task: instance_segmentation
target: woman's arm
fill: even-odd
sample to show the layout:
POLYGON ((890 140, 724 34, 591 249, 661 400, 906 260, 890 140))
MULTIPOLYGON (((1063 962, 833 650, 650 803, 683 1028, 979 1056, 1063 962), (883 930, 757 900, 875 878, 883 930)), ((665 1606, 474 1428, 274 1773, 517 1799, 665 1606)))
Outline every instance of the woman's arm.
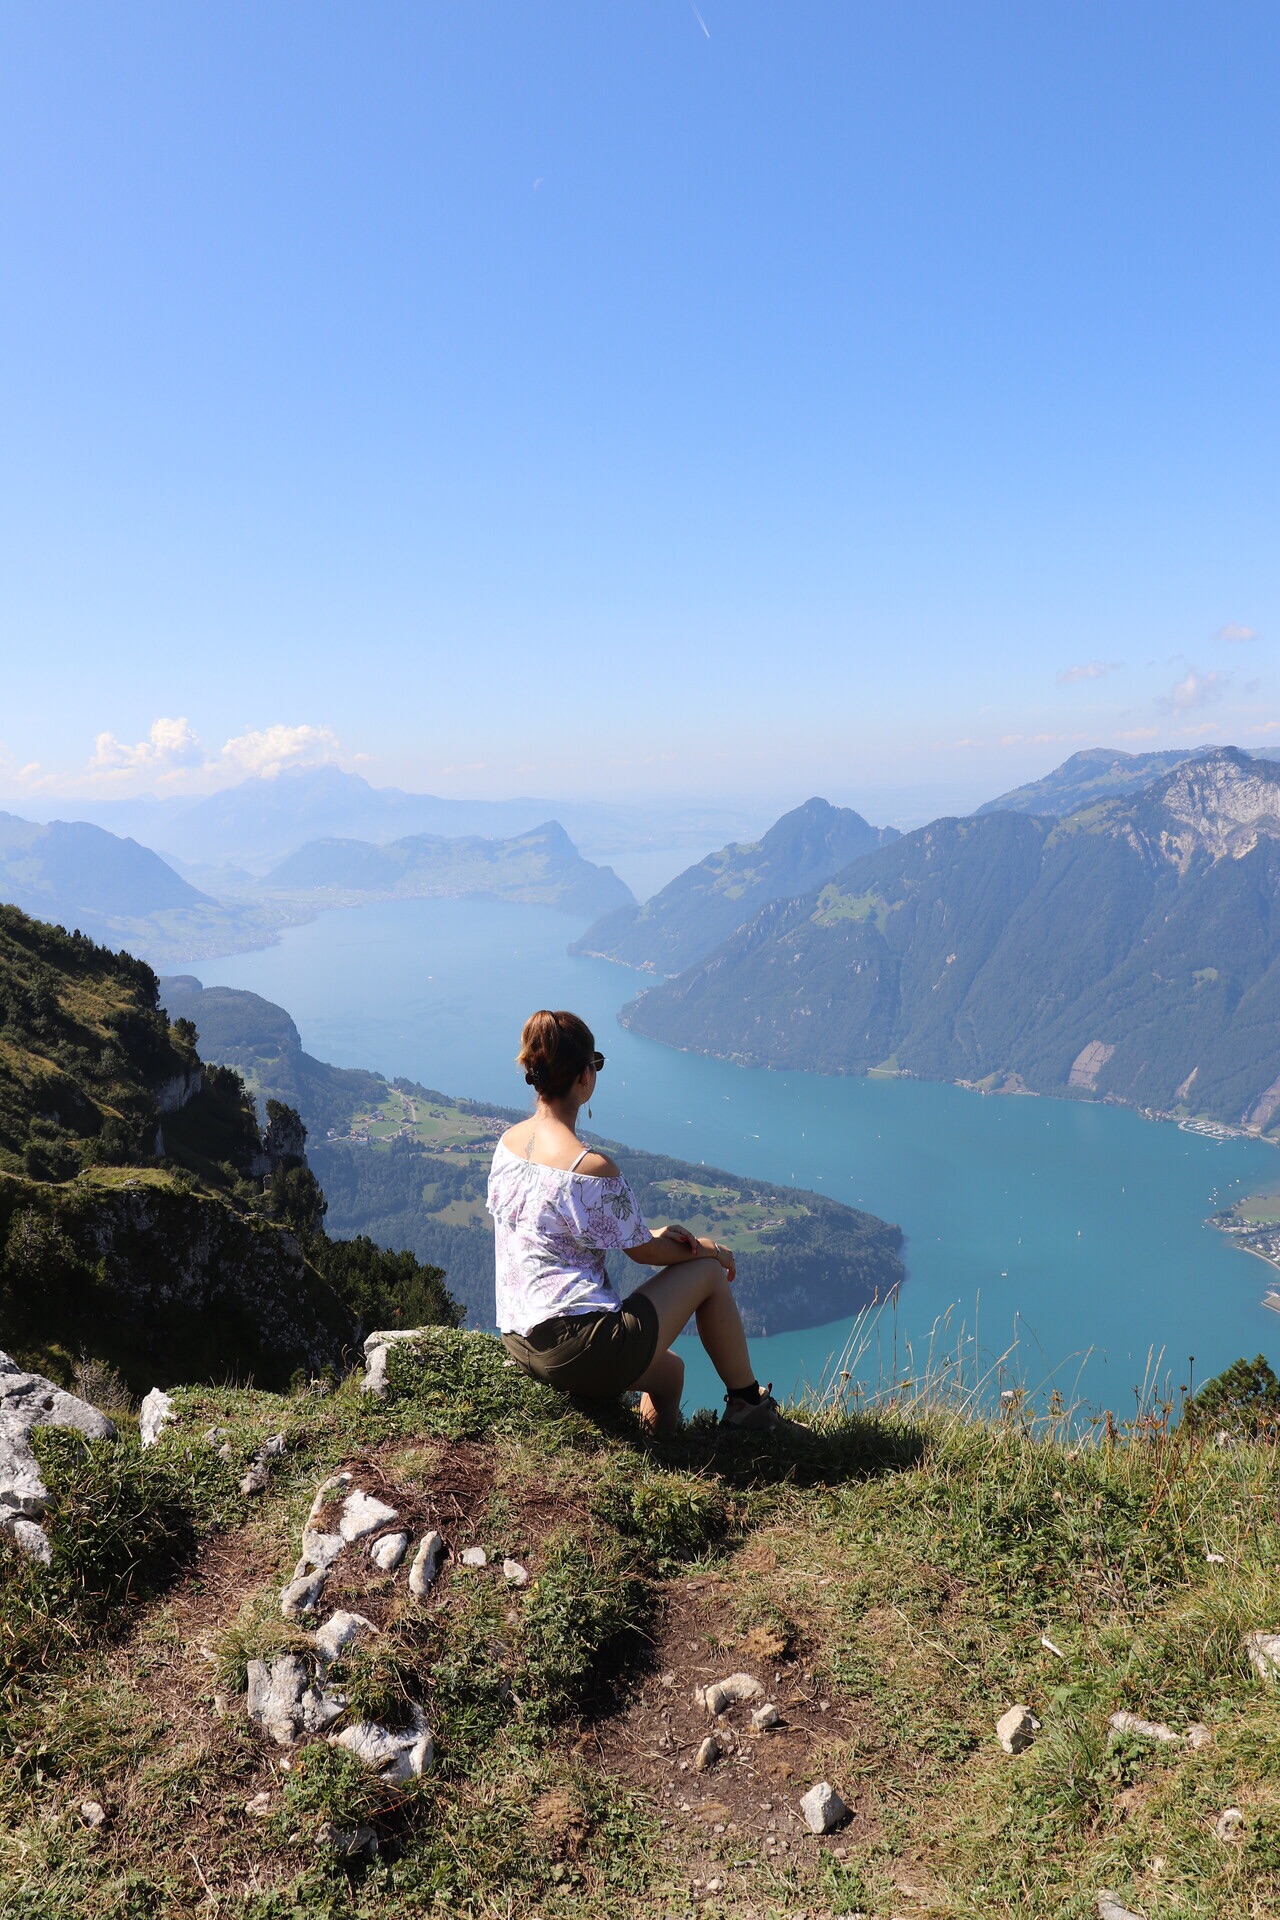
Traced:
POLYGON ((736 1264, 732 1250, 709 1238, 696 1239, 683 1227, 676 1232, 669 1230, 656 1234, 649 1240, 626 1250, 629 1258, 639 1264, 661 1266, 678 1264, 693 1259, 713 1257, 724 1267, 731 1282, 736 1276, 736 1264))

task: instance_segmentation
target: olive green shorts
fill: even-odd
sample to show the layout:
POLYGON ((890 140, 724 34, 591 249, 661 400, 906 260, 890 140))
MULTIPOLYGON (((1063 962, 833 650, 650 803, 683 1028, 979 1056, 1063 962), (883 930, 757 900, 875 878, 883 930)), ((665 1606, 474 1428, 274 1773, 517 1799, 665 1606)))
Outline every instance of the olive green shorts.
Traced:
POLYGON ((660 1330, 657 1309, 647 1294, 636 1290, 623 1301, 620 1310, 602 1309, 550 1319, 532 1328, 527 1336, 505 1331, 501 1337, 508 1352, 527 1374, 561 1392, 588 1397, 612 1397, 629 1390, 648 1368, 656 1352, 660 1330))

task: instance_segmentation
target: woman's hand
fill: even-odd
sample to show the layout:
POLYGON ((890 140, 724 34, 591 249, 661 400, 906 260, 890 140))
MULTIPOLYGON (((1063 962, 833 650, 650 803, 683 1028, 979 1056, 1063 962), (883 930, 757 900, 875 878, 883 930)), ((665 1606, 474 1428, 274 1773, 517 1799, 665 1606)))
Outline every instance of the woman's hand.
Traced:
POLYGON ((705 1238, 697 1243, 705 1254, 717 1259, 725 1269, 728 1281, 732 1283, 736 1276, 736 1262, 732 1249, 710 1238, 705 1238))
POLYGON ((696 1238, 690 1229, 680 1223, 673 1223, 662 1230, 655 1237, 668 1239, 685 1248, 692 1249, 698 1245, 696 1238))

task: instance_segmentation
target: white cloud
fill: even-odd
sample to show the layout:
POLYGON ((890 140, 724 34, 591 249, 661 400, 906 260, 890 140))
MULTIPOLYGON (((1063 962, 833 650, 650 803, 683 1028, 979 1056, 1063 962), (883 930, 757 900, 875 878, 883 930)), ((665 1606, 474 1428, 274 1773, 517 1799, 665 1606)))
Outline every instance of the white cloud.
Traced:
POLYGON ((1130 729, 1120 732, 1116 737, 1123 740, 1148 740, 1158 737, 1160 730, 1154 726, 1130 729))
POLYGON ((277 777, 286 767, 334 764, 339 759, 339 741, 330 728, 306 725, 290 726, 278 724, 260 730, 250 731, 228 740, 221 749, 221 761, 241 776, 277 777))
POLYGON ((1258 631, 1248 626, 1233 624, 1227 624, 1217 630, 1211 637, 1216 643, 1241 644, 1256 640, 1261 637, 1258 631))
POLYGON ((131 745, 122 742, 109 732, 102 732, 97 737, 95 753, 90 762, 90 772, 133 772, 164 773, 177 769, 199 766, 205 759, 204 749, 186 718, 157 718, 152 724, 147 739, 131 745))
POLYGON ((1098 680, 1119 669, 1121 663, 1095 660, 1089 662, 1072 665, 1058 671, 1056 675, 1057 684, 1066 685, 1080 682, 1098 680))
POLYGON ((1175 712, 1188 712, 1201 709, 1219 698, 1229 683, 1229 676, 1216 671, 1202 672, 1193 665, 1188 665, 1185 675, 1174 684, 1169 694, 1160 704, 1168 710, 1175 712))

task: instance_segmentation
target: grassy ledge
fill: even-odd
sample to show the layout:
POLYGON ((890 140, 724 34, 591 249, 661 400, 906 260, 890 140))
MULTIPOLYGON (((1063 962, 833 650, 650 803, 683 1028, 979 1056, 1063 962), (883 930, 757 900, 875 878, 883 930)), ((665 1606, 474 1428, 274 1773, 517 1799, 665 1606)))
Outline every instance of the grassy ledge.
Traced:
POLYGON ((114 1443, 41 1433, 53 1567, 0 1559, 1 1914, 40 1920, 234 1914, 254 1920, 428 1912, 451 1916, 866 1915, 876 1920, 1038 1914, 1085 1920, 1104 1886, 1144 1916, 1270 1915, 1280 1909, 1280 1689, 1258 1678, 1240 1645, 1250 1628, 1280 1629, 1276 1445, 1146 1418, 1091 1438, 976 1418, 920 1391, 871 1407, 813 1409, 816 1443, 802 1450, 722 1440, 705 1417, 668 1445, 648 1445, 629 1409, 570 1405, 516 1375, 490 1337, 438 1329, 391 1356, 388 1398, 362 1395, 357 1376, 330 1391, 179 1390, 179 1421, 146 1453, 124 1408, 114 1443), (365 1566, 335 1576, 325 1606, 359 1606, 381 1628, 340 1666, 350 1714, 399 1725, 420 1702, 435 1730, 436 1764, 421 1782, 390 1790, 320 1737, 285 1754, 249 1722, 243 1692, 247 1662, 298 1643, 277 1602, 316 1486, 345 1467, 419 1530, 438 1526, 456 1557, 424 1603, 365 1566), (758 1677, 784 1725, 756 1734, 743 1707, 724 1717, 720 1763, 701 1773, 692 1762, 710 1724, 693 1689, 739 1669, 758 1677), (837 1787, 852 1817, 820 1840, 798 1819, 798 1797, 819 1778, 837 1787), (1200 1749, 1108 1734, 1119 1709, 1214 1736, 1200 1749), (288 1448, 264 1495, 243 1498, 239 1478, 268 1435, 281 1432, 288 1448), (1043 1723, 1025 1754, 1003 1753, 993 1723, 1015 1701, 1043 1723), (317 1840, 324 1827, 374 1829, 378 1851, 344 1859, 317 1840), (521 1591, 500 1576, 506 1554, 532 1575, 521 1591), (1226 1807, 1244 1815, 1235 1839, 1214 1830, 1226 1807), (467 1546, 486 1548, 487 1569, 456 1563, 467 1546), (106 1822, 85 1825, 84 1802, 99 1802, 106 1822))

